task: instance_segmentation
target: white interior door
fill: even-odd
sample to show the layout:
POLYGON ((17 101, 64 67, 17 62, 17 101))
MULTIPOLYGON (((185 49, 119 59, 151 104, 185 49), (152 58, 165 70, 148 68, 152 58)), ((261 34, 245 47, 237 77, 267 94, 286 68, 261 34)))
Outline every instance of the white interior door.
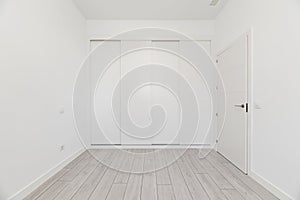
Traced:
POLYGON ((224 82, 225 88, 226 101, 225 110, 226 110, 225 121, 222 133, 221 133, 217 147, 218 152, 224 156, 241 170, 247 174, 247 112, 248 108, 247 87, 248 55, 247 48, 247 36, 244 36, 236 41, 233 45, 218 56, 218 64, 224 82))
MULTIPOLYGON (((90 61, 90 84, 91 92, 90 96, 91 104, 91 143, 95 145, 103 145, 120 144, 120 131, 116 124, 112 110, 111 102, 115 92, 120 92, 115 90, 115 85, 119 82, 120 76, 120 60, 115 60, 117 61, 110 64, 111 60, 112 61, 120 55, 120 41, 107 41, 103 42, 99 41, 91 41, 91 50, 97 47, 91 56, 90 61)), ((119 102, 115 103, 119 105, 119 102)))

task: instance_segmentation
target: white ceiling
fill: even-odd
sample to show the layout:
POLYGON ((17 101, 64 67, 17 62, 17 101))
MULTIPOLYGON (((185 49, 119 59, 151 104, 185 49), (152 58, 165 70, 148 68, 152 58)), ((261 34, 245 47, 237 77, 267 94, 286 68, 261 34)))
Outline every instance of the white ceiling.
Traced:
POLYGON ((215 6, 210 6, 211 0, 74 0, 74 1, 83 14, 87 19, 104 19, 127 20, 178 20, 201 19, 214 19, 223 7, 228 0, 222 0, 215 6))

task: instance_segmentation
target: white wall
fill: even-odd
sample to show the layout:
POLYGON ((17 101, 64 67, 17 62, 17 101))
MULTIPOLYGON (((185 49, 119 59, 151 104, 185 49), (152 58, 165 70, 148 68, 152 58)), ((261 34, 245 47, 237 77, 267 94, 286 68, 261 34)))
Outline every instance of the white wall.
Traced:
POLYGON ((74 6, 72 0, 26 0, 2 0, 0 4, 0 89, 0 107, 1 111, 0 118, 0 131, 1 135, 0 144, 0 199, 6 199, 12 196, 62 161, 82 148, 75 133, 71 109, 72 91, 75 75, 86 52, 85 20, 74 6), (61 106, 65 108, 65 114, 58 114, 61 106), (65 150, 60 152, 60 144, 65 144, 65 150))
POLYGON ((215 32, 215 25, 214 20, 87 20, 87 33, 89 39, 99 39, 108 38, 127 31, 133 30, 139 28, 151 27, 152 28, 164 28, 173 30, 178 31, 185 34, 190 37, 196 40, 211 39, 215 32))
POLYGON ((254 100, 262 109, 254 109, 254 117, 252 147, 252 175, 259 177, 270 183, 282 192, 295 199, 300 199, 300 144, 299 146, 300 136, 299 116, 300 110, 299 106, 300 98, 299 87, 300 61, 299 57, 300 47, 300 0, 230 0, 228 4, 217 18, 216 23, 216 33, 215 48, 216 52, 224 48, 243 33, 253 27, 253 78, 254 100))

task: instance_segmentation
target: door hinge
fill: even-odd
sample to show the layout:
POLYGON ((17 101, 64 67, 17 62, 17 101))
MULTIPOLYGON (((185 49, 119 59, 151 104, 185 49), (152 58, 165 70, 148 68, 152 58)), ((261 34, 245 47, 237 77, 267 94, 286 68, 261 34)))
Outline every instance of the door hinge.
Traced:
POLYGON ((249 105, 250 104, 246 103, 246 110, 247 114, 249 111, 249 105))

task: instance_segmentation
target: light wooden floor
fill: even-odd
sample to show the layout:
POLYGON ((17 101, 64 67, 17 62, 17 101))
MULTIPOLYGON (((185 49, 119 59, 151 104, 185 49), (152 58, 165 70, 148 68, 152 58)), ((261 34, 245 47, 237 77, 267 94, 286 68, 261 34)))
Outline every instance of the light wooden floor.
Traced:
MULTIPOLYGON (((179 150, 163 150, 153 156, 144 155, 133 157, 125 156, 117 150, 96 150, 92 151, 102 159, 102 162, 121 170, 116 170, 109 168, 95 160, 88 152, 83 153, 66 167, 42 185, 25 199, 30 200, 101 200, 135 200, 139 199, 144 200, 169 200, 173 199, 180 200, 244 200, 275 200, 277 198, 249 177, 243 174, 225 159, 216 152, 212 152, 204 159, 198 157, 198 150, 190 149, 184 153, 184 155, 171 165, 165 168, 159 169, 167 163, 173 160, 175 156, 179 154, 179 150), (156 168, 155 172, 138 174, 134 173, 125 173, 120 171, 130 171, 135 172, 151 171, 156 168)), ((132 152, 139 153, 144 153, 152 150, 132 150, 132 152)))

